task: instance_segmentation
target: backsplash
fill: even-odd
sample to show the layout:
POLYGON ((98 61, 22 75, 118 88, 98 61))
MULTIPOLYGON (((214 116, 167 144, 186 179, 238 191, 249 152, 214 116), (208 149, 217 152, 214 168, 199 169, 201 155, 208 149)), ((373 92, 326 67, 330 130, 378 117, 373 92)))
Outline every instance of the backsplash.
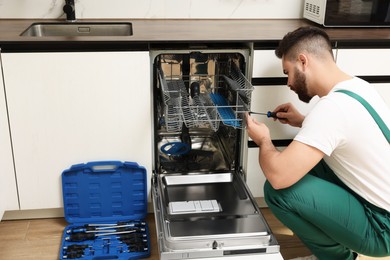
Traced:
MULTIPOLYGON (((304 0, 201 0, 108 0, 75 0, 76 4, 76 16, 78 19, 111 18, 162 18, 205 19, 223 19, 221 18, 236 19, 262 18, 265 19, 279 19, 302 18, 302 8, 304 0)), ((62 9, 65 1, 63 0, 0 0, 0 19, 11 18, 59 18, 64 16, 62 9)))

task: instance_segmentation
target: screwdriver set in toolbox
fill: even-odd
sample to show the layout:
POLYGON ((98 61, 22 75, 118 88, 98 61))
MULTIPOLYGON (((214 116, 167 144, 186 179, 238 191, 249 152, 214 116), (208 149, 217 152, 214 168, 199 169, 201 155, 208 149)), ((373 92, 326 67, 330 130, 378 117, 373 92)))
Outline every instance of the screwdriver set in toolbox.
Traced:
POLYGON ((147 178, 146 169, 133 162, 107 161, 99 161, 74 165, 62 172, 62 185, 65 220, 70 224, 64 229, 60 254, 60 259, 80 259, 84 260, 103 259, 137 259, 150 257, 150 239, 148 226, 145 219, 147 215, 147 178))

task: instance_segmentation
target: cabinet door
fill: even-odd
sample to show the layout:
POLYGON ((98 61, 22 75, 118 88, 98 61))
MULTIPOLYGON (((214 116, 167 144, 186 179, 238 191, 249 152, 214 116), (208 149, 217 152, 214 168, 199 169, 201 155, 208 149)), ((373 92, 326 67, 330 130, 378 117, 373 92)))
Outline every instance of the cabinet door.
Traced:
POLYGON ((348 73, 352 75, 359 76, 374 76, 385 75, 390 76, 390 67, 389 63, 390 59, 390 49, 337 49, 337 65, 343 70, 348 73))
MULTIPOLYGON (((2 218, 5 210, 15 210, 19 208, 16 188, 16 184, 13 164, 11 144, 6 104, 4 84, 3 83, 3 76, 1 65, 0 68, 0 221, 2 218)), ((0 59, 0 66, 1 64, 1 57, 0 59)))
POLYGON ((21 209, 62 208, 61 172, 74 164, 95 161, 109 160, 134 161, 147 168, 148 173, 151 173, 152 149, 151 141, 150 68, 148 52, 105 52, 91 53, 5 53, 3 59, 12 138, 14 148, 15 168, 17 179, 21 209))
MULTIPOLYGON (((339 49, 337 52, 337 63, 340 68, 351 75, 358 76, 379 76, 377 77, 386 76, 388 79, 390 76, 390 67, 389 63, 390 59, 390 49, 339 49)), ((390 80, 387 82, 374 84, 375 87, 390 107, 390 80)))

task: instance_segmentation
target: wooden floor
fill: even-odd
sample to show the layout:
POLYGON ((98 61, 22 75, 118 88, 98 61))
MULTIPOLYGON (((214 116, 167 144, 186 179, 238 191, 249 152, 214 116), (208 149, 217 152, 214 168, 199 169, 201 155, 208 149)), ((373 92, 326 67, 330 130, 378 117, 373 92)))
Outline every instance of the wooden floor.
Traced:
MULTIPOLYGON (((14 220, 4 221, 0 222, 0 260, 50 260, 59 259, 59 254, 62 235, 64 228, 67 224, 63 218, 55 218, 51 219, 14 220)), ((300 256, 310 255, 310 252, 290 230, 282 225, 272 214, 268 208, 261 208, 262 212, 264 216, 269 224, 279 243, 281 248, 281 253, 284 259, 289 259, 300 256)), ((155 260, 159 259, 157 250, 155 224, 153 214, 149 214, 147 220, 151 234, 151 256, 149 259, 155 260)), ((363 257, 359 259, 366 260, 373 258, 363 257)), ((390 260, 390 257, 380 258, 383 260, 390 260)))

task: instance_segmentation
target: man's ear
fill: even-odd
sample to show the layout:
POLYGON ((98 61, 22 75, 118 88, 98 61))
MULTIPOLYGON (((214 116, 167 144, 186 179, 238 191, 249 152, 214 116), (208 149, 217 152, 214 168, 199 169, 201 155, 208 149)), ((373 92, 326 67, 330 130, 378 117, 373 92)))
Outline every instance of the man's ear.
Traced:
POLYGON ((302 67, 302 71, 304 71, 307 66, 308 60, 306 55, 304 54, 299 54, 298 57, 298 61, 299 63, 302 67))

